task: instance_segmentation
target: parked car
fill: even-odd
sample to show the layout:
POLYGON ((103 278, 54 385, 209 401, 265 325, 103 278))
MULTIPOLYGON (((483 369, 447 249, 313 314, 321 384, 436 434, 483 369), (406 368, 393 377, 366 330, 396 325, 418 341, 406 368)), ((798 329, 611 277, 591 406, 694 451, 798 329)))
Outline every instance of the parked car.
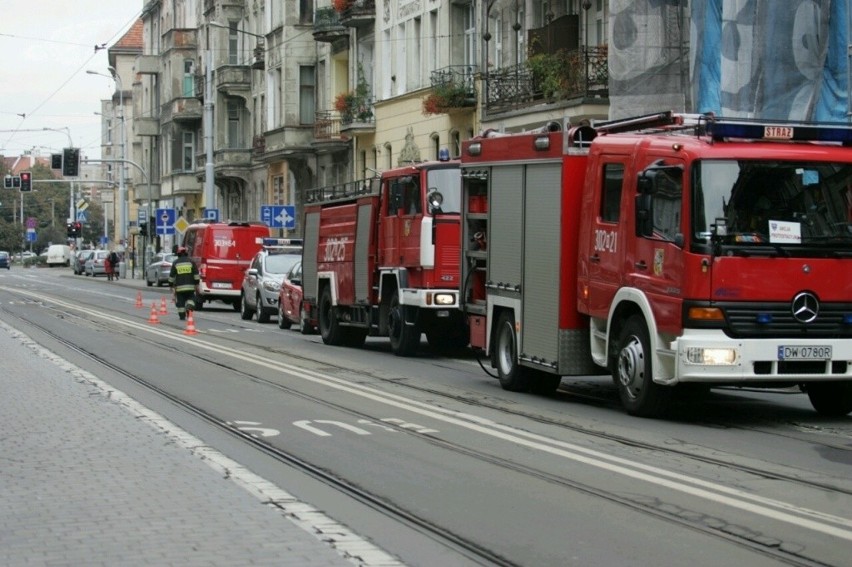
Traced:
POLYGON ((106 250, 95 250, 85 262, 85 275, 94 277, 98 275, 106 275, 105 262, 110 252, 106 250))
POLYGON ((173 262, 177 259, 177 255, 165 252, 161 252, 156 254, 152 259, 152 262, 145 268, 145 278, 147 286, 152 287, 155 283, 159 287, 168 283, 168 279, 173 262))
POLYGON ((260 251, 256 253, 244 277, 241 290, 241 307, 240 311, 242 319, 249 320, 256 314, 258 322, 268 322, 271 315, 277 315, 278 309, 278 302, 280 287, 285 275, 295 263, 301 261, 301 241, 282 239, 266 239, 264 246, 260 251))
POLYGON ((0 268, 10 269, 11 265, 11 258, 9 252, 5 251, 0 251, 0 268))
POLYGON ((278 326, 282 329, 288 329, 294 324, 298 325, 299 331, 303 334, 311 334, 316 330, 308 321, 302 305, 302 265, 300 260, 286 274, 280 288, 278 304, 278 326))
POLYGON ((54 244, 49 246, 46 253, 46 263, 48 267, 61 266, 70 266, 72 253, 71 249, 68 245, 58 244, 54 244))
POLYGON ((94 252, 94 250, 86 249, 88 250, 78 250, 72 255, 71 262, 72 268, 75 275, 82 275, 85 271, 85 263, 94 252))

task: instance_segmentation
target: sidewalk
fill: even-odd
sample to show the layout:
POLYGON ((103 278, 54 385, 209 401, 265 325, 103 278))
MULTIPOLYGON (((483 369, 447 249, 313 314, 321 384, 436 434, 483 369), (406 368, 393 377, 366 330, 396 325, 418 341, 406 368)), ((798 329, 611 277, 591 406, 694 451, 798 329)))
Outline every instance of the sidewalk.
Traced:
POLYGON ((363 565, 400 565, 396 560, 310 506, 260 478, 85 371, 37 345, 31 339, 0 321, 0 352, 4 352, 0 404, 0 566, 35 565, 172 565, 184 567, 199 565, 342 566, 363 565))

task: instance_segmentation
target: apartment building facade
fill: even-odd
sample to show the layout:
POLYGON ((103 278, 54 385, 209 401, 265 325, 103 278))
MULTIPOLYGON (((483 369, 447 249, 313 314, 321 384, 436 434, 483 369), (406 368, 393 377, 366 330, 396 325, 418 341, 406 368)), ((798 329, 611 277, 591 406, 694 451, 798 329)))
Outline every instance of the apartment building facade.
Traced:
MULTIPOLYGON (((301 217, 302 196, 308 189, 364 178, 407 162, 436 159, 442 147, 459 156, 462 142, 485 128, 513 131, 607 115, 606 46, 607 3, 602 0, 493 0, 202 0, 146 0, 141 14, 143 49, 135 58, 127 85, 132 83, 132 130, 128 132, 134 158, 148 173, 148 179, 133 179, 135 202, 145 208, 175 208, 179 217, 191 222, 215 208, 221 219, 259 220, 262 205, 293 205, 301 217), (554 76, 553 66, 570 66, 570 78, 554 76)), ((287 235, 301 234, 299 221, 287 235)))

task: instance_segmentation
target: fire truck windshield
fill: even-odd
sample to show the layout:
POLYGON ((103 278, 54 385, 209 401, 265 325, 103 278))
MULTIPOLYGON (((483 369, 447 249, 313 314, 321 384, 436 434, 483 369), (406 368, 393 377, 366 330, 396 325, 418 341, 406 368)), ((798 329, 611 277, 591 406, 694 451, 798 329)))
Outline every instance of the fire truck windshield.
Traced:
POLYGON ((440 208, 440 212, 445 214, 452 213, 458 214, 461 210, 461 181, 460 170, 457 168, 444 168, 440 169, 432 169, 427 172, 427 194, 436 190, 441 193, 443 199, 440 208))
POLYGON ((852 253, 852 165, 843 163, 740 160, 702 160, 695 163, 693 174, 692 216, 694 243, 699 246, 709 244, 715 234, 722 245, 747 248, 764 247, 777 250, 783 245, 785 253, 796 253, 795 246, 805 250, 830 249, 844 254, 852 253))

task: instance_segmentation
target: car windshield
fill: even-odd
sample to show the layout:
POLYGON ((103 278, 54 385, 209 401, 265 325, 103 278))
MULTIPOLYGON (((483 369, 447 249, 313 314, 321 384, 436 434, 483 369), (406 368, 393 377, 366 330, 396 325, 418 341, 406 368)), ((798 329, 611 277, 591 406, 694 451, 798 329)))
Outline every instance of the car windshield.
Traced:
POLYGON ((159 257, 157 261, 168 263, 172 263, 177 259, 177 255, 173 254, 166 254, 159 257))
POLYGON ((722 244, 747 249, 784 250, 784 254, 797 253, 796 249, 827 250, 842 254, 852 253, 852 166, 844 163, 816 162, 790 162, 766 160, 704 160, 697 163, 694 173, 693 206, 694 238, 696 242, 709 242, 714 229, 722 244))
POLYGON ((267 256, 265 263, 265 268, 266 272, 274 274, 286 274, 295 263, 301 259, 300 255, 294 254, 271 254, 267 256))

